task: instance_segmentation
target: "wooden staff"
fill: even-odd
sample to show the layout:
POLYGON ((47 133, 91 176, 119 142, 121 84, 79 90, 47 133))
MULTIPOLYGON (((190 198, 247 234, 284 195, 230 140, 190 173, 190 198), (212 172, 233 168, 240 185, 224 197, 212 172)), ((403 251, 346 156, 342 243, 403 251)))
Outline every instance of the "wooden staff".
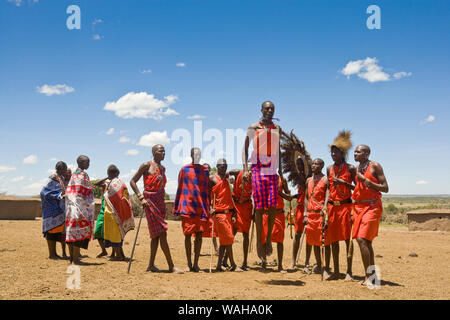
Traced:
POLYGON ((300 239, 300 241, 299 246, 296 257, 295 261, 295 265, 297 265, 299 257, 300 257, 301 249, 302 249, 302 245, 306 232, 306 227, 305 225, 300 239))
POLYGON ((353 258, 354 247, 353 246, 353 229, 354 221, 352 221, 353 214, 354 212, 352 208, 351 215, 351 236, 350 241, 349 248, 347 256, 348 260, 349 259, 353 258))
POLYGON ((323 276, 325 261, 325 254, 324 237, 324 228, 325 214, 323 214, 322 219, 322 229, 321 246, 321 257, 322 261, 321 276, 321 281, 323 281, 323 276))
POLYGON ((255 223, 254 219, 255 213, 255 209, 254 200, 252 196, 252 203, 253 207, 252 212, 252 223, 250 239, 249 249, 249 253, 253 252, 252 251, 252 247, 254 235, 254 231, 255 223))
MULTIPOLYGON (((212 216, 212 228, 211 239, 215 238, 214 237, 214 220, 215 202, 215 194, 214 192, 213 199, 213 208, 211 212, 210 211, 210 216, 212 216)), ((209 273, 213 272, 212 271, 213 254, 214 250, 214 243, 212 240, 211 247, 210 260, 210 264, 209 273)))
POLYGON ((288 219, 290 227, 290 238, 293 239, 293 237, 292 226, 295 220, 295 219, 292 218, 293 214, 292 205, 292 200, 290 200, 289 203, 289 219, 288 219))
MULTIPOLYGON (((143 215, 142 213, 139 220, 138 228, 137 229, 135 238, 133 248, 131 254, 130 260, 129 261, 127 274, 128 273, 129 275, 130 271, 131 265, 133 258, 134 253, 137 240, 143 215)), ((144 213, 145 215, 145 212, 144 213)))

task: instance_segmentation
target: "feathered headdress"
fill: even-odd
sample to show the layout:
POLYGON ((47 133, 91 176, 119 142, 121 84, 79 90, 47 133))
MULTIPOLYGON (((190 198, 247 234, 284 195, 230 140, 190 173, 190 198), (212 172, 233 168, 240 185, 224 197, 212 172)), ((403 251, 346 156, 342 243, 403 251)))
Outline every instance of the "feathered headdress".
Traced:
POLYGON ((311 159, 310 155, 306 150, 303 142, 292 131, 289 135, 282 131, 281 132, 281 149, 282 171, 288 174, 287 180, 293 184, 296 188, 300 186, 305 187, 307 178, 311 176, 311 159))
POLYGON ((353 145, 351 139, 351 131, 341 130, 338 134, 334 141, 329 147, 335 146, 336 147, 342 151, 344 155, 344 158, 347 158, 347 152, 352 146, 353 145))

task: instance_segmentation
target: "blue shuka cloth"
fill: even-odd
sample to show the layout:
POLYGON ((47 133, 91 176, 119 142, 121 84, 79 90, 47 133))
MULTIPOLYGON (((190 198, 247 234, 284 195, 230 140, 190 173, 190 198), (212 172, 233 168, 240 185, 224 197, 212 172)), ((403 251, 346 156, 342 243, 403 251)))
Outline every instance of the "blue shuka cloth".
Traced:
POLYGON ((62 189, 61 185, 57 180, 50 178, 47 183, 43 188, 40 194, 41 198, 43 229, 44 233, 61 225, 65 222, 65 202, 62 196, 62 189))

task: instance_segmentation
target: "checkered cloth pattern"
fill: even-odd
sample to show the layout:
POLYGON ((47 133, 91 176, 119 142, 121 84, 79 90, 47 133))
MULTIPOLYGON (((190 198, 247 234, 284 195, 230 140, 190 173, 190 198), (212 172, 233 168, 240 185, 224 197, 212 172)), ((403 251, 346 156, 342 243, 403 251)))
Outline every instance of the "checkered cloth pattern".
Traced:
POLYGON ((148 191, 144 191, 143 194, 145 199, 148 203, 150 208, 146 207, 145 208, 146 217, 149 231, 151 238, 157 237, 168 229, 168 225, 165 220, 166 216, 165 191, 164 189, 154 192, 148 191))
POLYGON ((262 170, 263 168, 259 165, 253 164, 251 168, 252 172, 252 192, 254 200, 255 209, 264 209, 266 210, 270 207, 276 207, 277 203, 278 187, 278 178, 277 174, 273 174, 269 175, 263 173, 262 170))
POLYGON ((209 179, 209 171, 205 166, 198 164, 189 164, 181 168, 178 178, 178 187, 174 204, 174 209, 173 214, 176 215, 193 218, 197 216, 203 221, 208 220, 210 206, 209 203, 208 191, 209 179))

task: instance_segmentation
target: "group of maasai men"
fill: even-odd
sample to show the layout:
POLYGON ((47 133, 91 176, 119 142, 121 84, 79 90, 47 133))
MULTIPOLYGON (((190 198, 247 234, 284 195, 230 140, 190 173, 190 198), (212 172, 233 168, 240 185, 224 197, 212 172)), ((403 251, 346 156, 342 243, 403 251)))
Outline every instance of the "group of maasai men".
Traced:
MULTIPOLYGON (((266 269, 268 256, 272 255, 272 242, 277 243, 277 264, 279 272, 286 272, 282 265, 284 235, 286 227, 285 200, 290 203, 296 199, 292 260, 289 269, 295 269, 304 234, 306 234, 306 258, 304 271, 310 273, 320 273, 325 280, 339 280, 339 241, 345 241, 347 250, 347 267, 345 280, 352 280, 352 238, 358 242, 365 270, 364 285, 369 285, 375 263, 372 242, 377 235, 382 212, 381 192, 388 192, 388 185, 380 164, 369 160, 370 148, 365 145, 356 146, 353 159, 360 164, 356 167, 346 162, 348 146, 335 141, 330 147, 331 157, 334 163, 326 168, 326 176, 322 173, 324 166, 323 159, 313 159, 311 166, 312 174, 303 185, 298 186, 298 193, 292 196, 282 173, 280 142, 281 128, 272 121, 275 109, 273 102, 266 101, 261 106, 262 118, 248 128, 243 154, 243 170, 228 170, 226 159, 219 159, 216 165, 217 174, 210 174, 212 168, 207 164, 200 164, 201 152, 199 148, 191 148, 191 163, 182 167, 178 176, 178 186, 172 215, 181 216, 181 225, 185 240, 187 267, 184 271, 176 268, 172 259, 167 238, 168 225, 166 221, 165 186, 167 180, 162 162, 166 152, 162 145, 156 145, 152 148, 153 160, 143 163, 130 181, 130 185, 144 207, 150 238, 150 258, 147 271, 159 272, 154 262, 159 244, 169 265, 169 271, 174 273, 201 272, 199 261, 203 238, 219 239, 219 248, 215 250, 218 258, 214 271, 249 271, 248 260, 251 226, 256 226, 257 253, 262 271, 266 269), (238 268, 233 255, 233 244, 237 231, 243 234, 243 264, 238 268), (317 264, 314 269, 309 266, 310 255, 313 249, 317 264), (144 189, 142 194, 136 184, 143 177, 144 189), (248 157, 250 142, 253 146, 253 153, 248 157), (331 255, 333 259, 333 273, 330 268, 331 255), (192 236, 195 240, 192 254, 192 236), (235 181, 231 187, 229 181, 235 181)), ((94 231, 94 202, 93 187, 85 171, 89 166, 89 158, 81 155, 77 160, 78 168, 72 175, 64 162, 57 162, 56 170, 42 190, 43 231, 48 243, 50 258, 59 258, 56 254, 56 241, 68 242, 71 262, 80 265, 80 248, 86 248, 93 234, 103 250, 97 257, 108 255, 105 248, 112 247, 111 260, 126 260, 122 247, 125 234, 134 227, 133 214, 126 185, 119 178, 119 169, 113 165, 108 167, 106 178, 94 184, 103 187, 102 205, 94 231)))

